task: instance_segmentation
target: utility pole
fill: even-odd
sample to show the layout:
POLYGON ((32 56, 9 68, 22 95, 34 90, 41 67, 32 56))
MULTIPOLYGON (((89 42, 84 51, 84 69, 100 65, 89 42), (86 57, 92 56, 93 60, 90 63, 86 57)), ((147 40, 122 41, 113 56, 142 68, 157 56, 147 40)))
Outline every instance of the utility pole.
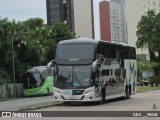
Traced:
POLYGON ((17 96, 16 87, 15 74, 15 62, 14 49, 14 43, 16 40, 16 35, 26 34, 30 33, 28 32, 16 33, 16 31, 15 29, 12 37, 12 61, 13 67, 12 65, 13 73, 14 87, 14 98, 18 97, 17 96), (15 40, 15 41, 14 42, 14 40, 15 40))
POLYGON ((14 98, 16 98, 16 89, 15 76, 15 66, 14 53, 14 47, 13 43, 15 38, 16 32, 16 31, 15 29, 12 37, 12 61, 13 67, 12 65, 13 69, 13 73, 14 87, 14 98))

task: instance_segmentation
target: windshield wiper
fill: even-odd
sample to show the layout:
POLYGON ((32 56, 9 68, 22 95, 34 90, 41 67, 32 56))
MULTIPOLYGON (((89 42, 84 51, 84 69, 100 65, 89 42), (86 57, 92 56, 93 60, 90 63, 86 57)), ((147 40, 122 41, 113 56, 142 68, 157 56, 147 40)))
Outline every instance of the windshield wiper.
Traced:
POLYGON ((83 89, 84 89, 84 87, 78 78, 77 79, 76 73, 75 71, 75 78, 83 89))
POLYGON ((69 80, 71 76, 70 77, 71 71, 70 69, 68 76, 68 80, 69 80))

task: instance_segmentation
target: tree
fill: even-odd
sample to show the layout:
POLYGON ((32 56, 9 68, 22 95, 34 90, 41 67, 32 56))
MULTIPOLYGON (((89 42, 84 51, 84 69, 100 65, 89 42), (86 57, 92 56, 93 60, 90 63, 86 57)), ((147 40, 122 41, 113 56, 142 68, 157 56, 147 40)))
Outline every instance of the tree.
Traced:
POLYGON ((28 29, 32 29, 33 30, 37 28, 38 27, 42 27, 43 25, 43 19, 39 18, 31 18, 27 20, 22 22, 27 28, 28 26, 28 29))
MULTIPOLYGON (((160 46, 159 48, 160 44, 160 13, 157 14, 157 16, 153 10, 147 12, 147 15, 143 15, 141 18, 141 22, 140 20, 137 27, 138 28, 137 33, 138 39, 136 44, 137 48, 147 48, 149 52, 150 56, 150 60, 154 62, 160 62, 160 46)), ((156 67, 155 70, 156 74, 160 73, 159 72, 159 70, 160 66, 156 67)))
POLYGON ((69 30, 66 24, 59 22, 57 23, 55 23, 55 24, 51 26, 51 29, 55 35, 56 40, 56 44, 57 43, 62 40, 70 39, 75 38, 75 33, 69 31, 69 30))
POLYGON ((157 62, 153 62, 147 61, 138 60, 137 63, 137 74, 138 80, 139 82, 142 76, 142 73, 145 71, 153 71, 155 67, 157 67, 159 64, 157 62))
POLYGON ((47 26, 43 24, 43 20, 40 18, 32 18, 22 22, 9 21, 7 18, 3 18, 5 19, 0 19, 0 54, 0 83, 5 83, 8 81, 13 80, 13 68, 12 70, 13 62, 13 52, 14 51, 15 68, 16 78, 16 82, 19 82, 20 74, 24 72, 30 67, 45 65, 50 61, 54 59, 55 51, 57 43, 61 40, 74 38, 75 34, 69 31, 66 25, 62 23, 58 23, 52 26, 47 26), (15 50, 12 50, 12 44, 13 42, 14 49, 15 50), (5 81, 2 80, 4 79, 5 81))
POLYGON ((13 27, 15 22, 13 22, 15 21, 11 22, 6 18, 4 19, 0 19, 0 37, 1 35, 0 40, 0 77, 3 81, 3 79, 8 79, 9 76, 12 77, 12 68, 11 70, 12 62, 12 48, 11 50, 12 46, 11 47, 12 43, 12 39, 13 31, 12 27, 13 27))

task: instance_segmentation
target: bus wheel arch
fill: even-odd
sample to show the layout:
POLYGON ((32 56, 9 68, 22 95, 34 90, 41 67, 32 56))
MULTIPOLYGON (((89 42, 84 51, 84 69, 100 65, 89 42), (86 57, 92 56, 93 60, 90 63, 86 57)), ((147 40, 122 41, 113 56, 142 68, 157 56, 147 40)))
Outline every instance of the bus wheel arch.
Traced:
POLYGON ((51 95, 50 94, 50 91, 48 87, 47 89, 47 96, 51 95))
POLYGON ((129 92, 131 96, 131 83, 129 86, 129 92))
POLYGON ((127 84, 125 87, 125 90, 124 99, 130 99, 130 88, 127 84))
POLYGON ((106 93, 105 87, 103 87, 101 91, 101 97, 100 104, 104 104, 105 103, 105 99, 106 93))

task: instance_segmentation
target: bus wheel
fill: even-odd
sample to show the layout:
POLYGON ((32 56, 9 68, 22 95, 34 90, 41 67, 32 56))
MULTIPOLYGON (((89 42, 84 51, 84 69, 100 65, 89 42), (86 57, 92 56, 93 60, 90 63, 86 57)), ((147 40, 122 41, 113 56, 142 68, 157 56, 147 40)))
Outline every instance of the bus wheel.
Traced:
POLYGON ((130 97, 130 90, 128 86, 127 88, 126 86, 125 91, 124 99, 129 99, 130 97))
POLYGON ((50 94, 50 92, 48 88, 47 89, 47 96, 51 95, 50 94))
POLYGON ((102 92, 101 99, 99 103, 102 104, 106 103, 105 102, 105 89, 103 89, 102 92))

